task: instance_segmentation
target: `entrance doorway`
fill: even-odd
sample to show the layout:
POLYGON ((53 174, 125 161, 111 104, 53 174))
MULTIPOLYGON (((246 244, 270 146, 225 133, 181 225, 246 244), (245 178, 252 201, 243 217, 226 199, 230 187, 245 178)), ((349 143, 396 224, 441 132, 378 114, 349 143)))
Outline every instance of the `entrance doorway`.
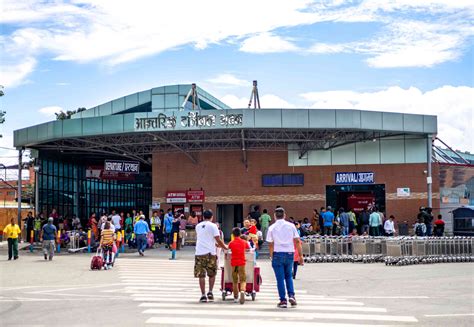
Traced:
POLYGON ((235 227, 241 227, 243 222, 243 204, 217 204, 217 221, 219 223, 224 234, 224 240, 229 241, 231 237, 232 229, 235 227))
POLYGON ((326 186, 326 199, 327 205, 331 206, 333 209, 337 210, 342 207, 345 209, 353 209, 355 213, 359 213, 363 210, 374 205, 382 211, 385 211, 385 184, 373 184, 371 185, 330 185, 326 186))

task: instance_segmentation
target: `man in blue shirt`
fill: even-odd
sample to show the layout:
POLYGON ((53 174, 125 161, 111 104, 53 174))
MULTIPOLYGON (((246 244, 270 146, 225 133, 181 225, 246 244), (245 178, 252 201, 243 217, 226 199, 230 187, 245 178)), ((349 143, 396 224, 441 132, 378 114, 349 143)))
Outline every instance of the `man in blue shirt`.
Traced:
POLYGON ((172 230, 172 225, 174 218, 173 216, 172 209, 170 208, 165 216, 164 223, 164 231, 166 236, 166 240, 167 246, 165 247, 169 247, 172 243, 173 241, 172 230))
POLYGON ((42 231, 42 236, 41 238, 43 242, 43 247, 44 259, 47 260, 48 258, 48 253, 49 255, 49 260, 52 260, 54 255, 55 246, 55 242, 57 231, 56 226, 52 224, 54 220, 53 216, 48 218, 48 223, 43 226, 42 231))
POLYGON ((324 225, 325 236, 326 235, 330 236, 332 233, 333 224, 334 220, 334 215, 332 212, 332 208, 329 206, 328 206, 326 211, 323 215, 324 225))
POLYGON ((347 236, 349 233, 349 224, 350 216, 346 211, 345 213, 344 208, 341 207, 339 210, 339 214, 340 222, 342 229, 342 234, 343 236, 347 236))
POLYGON ((139 221, 135 224, 134 228, 134 232, 136 236, 138 252, 141 256, 144 256, 144 252, 146 248, 147 244, 147 239, 146 237, 150 230, 147 223, 144 220, 144 216, 140 216, 140 217, 139 221))

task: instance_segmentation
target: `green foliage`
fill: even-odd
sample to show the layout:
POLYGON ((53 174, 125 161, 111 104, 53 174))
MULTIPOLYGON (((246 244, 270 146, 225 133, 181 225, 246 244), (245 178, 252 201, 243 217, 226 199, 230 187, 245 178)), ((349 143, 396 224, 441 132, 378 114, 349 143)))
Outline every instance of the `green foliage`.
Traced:
POLYGON ((61 120, 70 119, 72 115, 86 110, 86 108, 82 107, 81 107, 76 110, 69 110, 65 112, 61 111, 59 113, 55 113, 56 117, 56 120, 61 120))

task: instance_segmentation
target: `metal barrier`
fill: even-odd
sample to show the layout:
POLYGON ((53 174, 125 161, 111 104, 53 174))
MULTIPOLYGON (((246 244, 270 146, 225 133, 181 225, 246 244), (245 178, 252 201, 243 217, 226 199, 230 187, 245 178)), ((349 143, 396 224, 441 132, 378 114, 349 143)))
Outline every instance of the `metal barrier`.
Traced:
POLYGON ((312 235, 304 238, 303 249, 303 253, 307 262, 384 262, 390 265, 400 265, 422 263, 453 262, 474 262, 474 237, 451 237, 370 237, 354 236, 352 237, 312 235))

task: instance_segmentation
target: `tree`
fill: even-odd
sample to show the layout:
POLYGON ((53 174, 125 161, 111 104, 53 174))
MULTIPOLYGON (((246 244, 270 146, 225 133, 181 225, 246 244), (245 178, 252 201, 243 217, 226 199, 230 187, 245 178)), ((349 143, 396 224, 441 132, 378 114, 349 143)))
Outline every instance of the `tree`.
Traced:
POLYGON ((86 110, 86 108, 82 107, 81 107, 76 110, 69 110, 65 112, 63 111, 58 112, 60 113, 55 113, 56 117, 56 120, 61 120, 70 119, 72 115, 86 110))

